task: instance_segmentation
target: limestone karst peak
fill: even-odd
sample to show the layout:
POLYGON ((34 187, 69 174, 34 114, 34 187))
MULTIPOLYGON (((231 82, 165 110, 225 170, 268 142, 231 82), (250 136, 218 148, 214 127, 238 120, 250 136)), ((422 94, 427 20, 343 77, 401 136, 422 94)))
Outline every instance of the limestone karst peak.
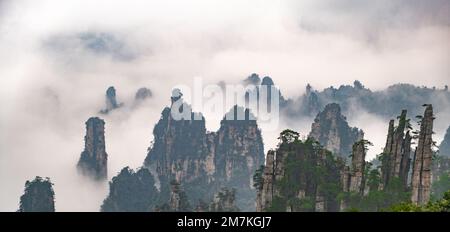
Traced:
POLYGON ((364 136, 363 131, 357 128, 349 126, 345 116, 341 112, 340 104, 332 103, 327 105, 326 105, 323 111, 319 112, 314 120, 314 122, 311 127, 311 131, 309 137, 313 138, 326 148, 335 154, 341 156, 345 158, 351 153, 353 144, 358 141, 362 140, 364 136))
POLYGON ((100 111, 100 113, 104 114, 108 114, 110 111, 114 110, 123 106, 123 103, 119 103, 117 99, 116 92, 116 90, 114 86, 110 86, 106 91, 106 95, 105 99, 106 103, 106 108, 100 111))
POLYGON ((433 133, 433 123, 434 119, 433 108, 431 104, 425 104, 424 107, 426 107, 424 114, 420 122, 420 131, 418 137, 418 142, 416 150, 414 156, 413 171, 412 176, 412 190, 411 201, 419 205, 423 205, 427 203, 430 199, 431 187, 431 168, 433 153, 432 147, 433 145, 433 141, 432 137, 433 133))
POLYGON ((262 79, 261 84, 262 85, 270 86, 274 85, 274 83, 271 77, 267 76, 266 76, 262 79))
POLYGON ((49 178, 44 178, 37 176, 34 180, 30 181, 26 181, 24 194, 20 198, 20 203, 19 212, 55 212, 55 206, 53 185, 49 178))
POLYGON ((106 152, 105 143, 105 121, 97 117, 91 117, 85 122, 86 128, 85 143, 84 150, 81 154, 80 158, 78 162, 77 167, 80 173, 86 176, 90 177, 95 180, 107 180, 107 164, 108 156, 106 152))

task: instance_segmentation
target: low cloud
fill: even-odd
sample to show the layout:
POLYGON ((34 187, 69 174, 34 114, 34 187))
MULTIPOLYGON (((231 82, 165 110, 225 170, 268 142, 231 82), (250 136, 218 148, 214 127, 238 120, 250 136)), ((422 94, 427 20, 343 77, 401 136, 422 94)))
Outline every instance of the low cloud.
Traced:
MULTIPOLYGON (((206 84, 220 82, 237 83, 252 73, 271 76, 287 97, 294 98, 303 94, 306 82, 318 89, 352 83, 356 78, 372 89, 384 89, 387 85, 404 82, 441 88, 448 83, 450 46, 449 39, 448 1, 383 1, 370 2, 350 1, 263 1, 214 0, 186 1, 179 0, 159 1, 96 1, 78 0, 60 1, 0 0, 0 137, 0 181, 4 183, 0 193, 0 211, 15 211, 26 180, 38 175, 51 177, 55 185, 57 211, 85 210, 92 211, 98 209, 107 192, 107 185, 93 185, 77 176, 75 166, 83 147, 84 122, 104 107, 104 93, 109 86, 116 86, 118 98, 126 106, 106 116, 106 138, 110 178, 124 166, 138 167, 144 159, 152 138, 152 130, 163 107, 169 104, 170 91, 173 86, 181 84, 190 85, 194 77, 201 76, 206 84), (151 88, 153 97, 137 108, 130 107, 136 92, 141 87, 151 88)), ((365 114, 358 118, 350 119, 350 124, 364 129, 368 138, 376 144, 376 151, 382 144, 386 126, 374 126, 384 121, 365 114)), ((308 134, 312 119, 303 119, 292 124, 284 121, 279 130, 292 126, 302 134, 308 134)), ((277 145, 275 133, 263 134, 267 149, 277 145)), ((208 129, 214 130, 222 116, 209 119, 208 129)), ((437 128, 438 134, 445 129, 437 128)))

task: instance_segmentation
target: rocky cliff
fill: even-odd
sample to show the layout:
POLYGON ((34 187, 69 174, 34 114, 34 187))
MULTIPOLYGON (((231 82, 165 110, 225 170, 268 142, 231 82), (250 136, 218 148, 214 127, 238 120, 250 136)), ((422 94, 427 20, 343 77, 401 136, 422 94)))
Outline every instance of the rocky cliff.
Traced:
POLYGON ((55 210, 54 191, 51 182, 49 178, 42 178, 38 176, 34 180, 30 181, 26 181, 25 186, 25 190, 24 194, 20 197, 20 201, 19 212, 54 212, 55 210))
POLYGON ((221 125, 219 129, 215 134, 215 152, 216 180, 221 180, 231 187, 240 188, 251 188, 252 184, 252 177, 255 171, 260 165, 264 163, 264 151, 261 133, 255 120, 251 120, 252 116, 249 110, 234 106, 221 121, 221 125), (237 115, 243 115, 245 118, 239 119, 237 115))
POLYGON ((343 160, 335 157, 328 151, 322 148, 317 142, 310 138, 304 141, 298 140, 298 133, 288 130, 284 130, 280 136, 281 142, 276 150, 268 152, 266 159, 266 165, 255 174, 255 186, 258 190, 257 199, 257 211, 339 211, 339 205, 337 201, 337 196, 342 186, 340 182, 341 177, 340 172, 344 165, 343 160))
MULTIPOLYGON (((187 192, 195 194, 202 197, 207 194, 208 190, 205 186, 209 185, 214 181, 215 175, 215 165, 214 161, 215 157, 214 134, 208 134, 205 127, 205 119, 198 113, 199 119, 194 118, 194 112, 188 112, 190 118, 177 120, 172 117, 172 107, 175 112, 176 102, 179 100, 184 108, 180 112, 184 110, 189 111, 188 106, 184 104, 182 97, 173 95, 171 99, 171 107, 167 107, 163 110, 161 118, 155 126, 153 131, 154 137, 153 143, 144 162, 144 166, 148 167, 155 176, 162 192, 170 193, 170 181, 174 180, 188 187, 187 192)), ((169 198, 164 201, 168 202, 169 198)))
POLYGON ((351 166, 349 171, 350 171, 349 191, 358 193, 361 195, 365 194, 364 193, 365 185, 365 176, 366 160, 365 162, 366 151, 367 149, 365 145, 369 143, 365 140, 361 140, 353 145, 351 166))
POLYGON ((226 117, 222 120, 220 129, 216 132, 207 132, 205 126, 205 118, 199 114, 190 112, 190 107, 184 102, 181 94, 172 97, 171 106, 164 109, 161 118, 154 128, 154 142, 148 153, 144 163, 158 178, 162 191, 169 192, 170 186, 169 182, 173 179, 184 186, 189 199, 203 199, 207 200, 212 199, 214 194, 222 187, 237 187, 237 200, 243 204, 246 210, 252 210, 255 192, 252 188, 252 175, 259 166, 264 163, 264 156, 262 139, 260 131, 255 121, 248 110, 235 106, 227 115, 244 115, 246 118, 238 118, 226 117), (177 110, 181 112, 187 111, 190 117, 178 120, 173 117, 172 110, 177 110), (180 109, 173 108, 180 107, 180 109))
POLYGON ((104 128, 105 122, 101 119, 97 117, 93 117, 88 119, 86 123, 85 147, 83 152, 81 154, 77 167, 80 172, 85 175, 91 177, 96 180, 107 180, 107 158, 108 156, 105 150, 105 141, 104 128))
POLYGON ((109 194, 102 204, 101 209, 102 212, 142 212, 153 211, 155 206, 159 203, 159 193, 155 186, 154 178, 147 169, 143 168, 140 169, 136 172, 125 166, 117 176, 113 177, 109 185, 109 194))
POLYGON ((434 118, 432 105, 426 105, 424 115, 421 119, 420 126, 420 132, 418 136, 418 144, 414 156, 414 163, 412 177, 412 191, 411 202, 421 205, 426 204, 430 200, 431 176, 431 168, 433 152, 432 148, 433 144, 432 136, 433 132, 433 124, 434 118))
POLYGON ((405 190, 408 186, 408 174, 410 169, 411 157, 410 159, 411 147, 411 142, 412 138, 410 134, 412 128, 410 124, 410 119, 406 119, 407 111, 402 109, 401 115, 398 117, 399 121, 397 126, 395 126, 395 121, 391 120, 389 123, 387 138, 381 159, 382 164, 381 169, 381 176, 382 182, 380 186, 382 189, 389 185, 393 181, 399 180, 405 190))
POLYGON ((322 112, 318 113, 311 127, 311 131, 309 137, 313 138, 326 148, 328 150, 335 154, 340 156, 346 158, 350 155, 354 143, 363 139, 364 135, 363 131, 357 128, 353 128, 349 126, 347 122, 345 117, 341 114, 341 110, 339 104, 333 103, 325 106, 324 110, 322 112))

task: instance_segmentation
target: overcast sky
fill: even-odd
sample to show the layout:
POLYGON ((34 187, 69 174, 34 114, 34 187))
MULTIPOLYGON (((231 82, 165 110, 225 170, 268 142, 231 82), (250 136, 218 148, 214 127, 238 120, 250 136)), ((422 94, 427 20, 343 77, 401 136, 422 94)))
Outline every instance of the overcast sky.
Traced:
MULTIPOLYGON (((130 103, 136 90, 141 87, 149 87, 156 96, 144 106, 136 109, 128 107, 106 118, 107 150, 110 156, 109 177, 126 165, 137 167, 141 165, 152 137, 151 133, 163 106, 169 104, 170 89, 175 85, 191 83, 194 77, 202 77, 205 83, 216 83, 222 81, 237 83, 253 72, 271 76, 288 98, 302 95, 307 82, 319 89, 333 85, 350 84, 357 78, 367 87, 377 90, 399 82, 443 88, 450 80, 450 0, 385 0, 371 1, 349 0, 308 0, 304 1, 284 0, 196 0, 161 0, 155 1, 121 0, 117 1, 97 0, 36 1, 32 0, 0 0, 0 183, 0 210, 16 211, 25 181, 37 175, 50 176, 55 184, 57 210, 97 210, 106 193, 106 184, 101 186, 89 185, 75 174, 75 164, 83 148, 84 122, 104 106, 104 92, 108 86, 115 85, 120 102, 130 103)), ((386 132, 384 120, 365 114, 351 121, 366 130, 366 135, 373 138, 380 148, 386 132)), ((295 128, 305 135, 310 127, 310 122, 298 122, 295 128)), ((207 120, 209 130, 217 129, 221 115, 207 120)), ((273 148, 275 134, 268 134, 263 138, 273 148)))

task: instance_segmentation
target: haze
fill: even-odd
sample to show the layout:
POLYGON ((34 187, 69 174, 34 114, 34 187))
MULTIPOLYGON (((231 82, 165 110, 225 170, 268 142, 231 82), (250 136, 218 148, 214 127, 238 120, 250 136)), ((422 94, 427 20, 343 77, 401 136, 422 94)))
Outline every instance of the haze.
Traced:
MULTIPOLYGON (((247 0, 210 0, 106 1, 70 0, 66 1, 0 0, 0 183, 0 211, 14 211, 18 209, 19 198, 23 192, 24 182, 38 176, 49 176, 55 185, 56 211, 97 211, 107 193, 107 184, 95 185, 77 175, 75 165, 83 148, 84 122, 104 107, 104 93, 109 86, 116 86, 119 102, 125 102, 125 107, 107 116, 102 116, 106 122, 106 144, 109 157, 109 180, 124 166, 136 168, 142 164, 152 139, 152 130, 164 106, 168 105, 171 87, 181 84, 190 85, 194 77, 202 77, 205 84, 218 82, 237 83, 252 73, 271 76, 287 98, 294 98, 303 94, 307 82, 317 89, 353 83, 356 79, 372 90, 383 89, 392 84, 402 83, 441 88, 449 84, 450 44, 450 2, 445 0, 389 0, 371 1, 345 0, 341 1, 247 0), (137 108, 132 105, 134 94, 140 86, 152 89, 154 97, 137 108)), ((368 160, 381 151, 387 130, 387 120, 363 112, 357 115, 349 115, 350 125, 362 128, 366 133, 366 137, 376 145, 370 149, 368 160)), ((280 130, 290 126, 305 136, 309 131, 312 119, 280 123, 280 130)), ((440 143, 449 120, 445 117, 437 119, 435 140, 440 143)), ((276 146, 276 132, 263 132, 266 151, 276 146)), ((221 115, 206 115, 208 130, 218 129, 221 115)))

